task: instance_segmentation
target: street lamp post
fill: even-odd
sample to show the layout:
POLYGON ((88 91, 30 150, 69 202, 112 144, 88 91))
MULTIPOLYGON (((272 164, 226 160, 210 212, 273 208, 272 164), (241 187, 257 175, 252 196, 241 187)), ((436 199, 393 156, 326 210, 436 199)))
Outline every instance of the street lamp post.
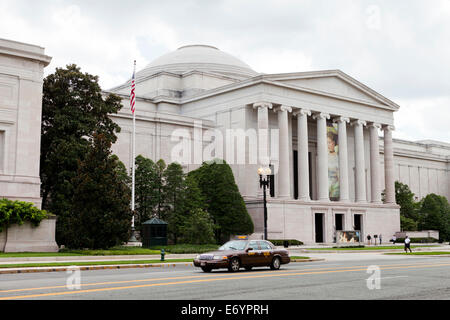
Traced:
POLYGON ((263 190, 263 194, 264 214, 264 240, 267 240, 267 209, 266 190, 269 185, 270 185, 270 181, 271 169, 269 168, 259 168, 258 171, 260 178, 259 183, 260 181, 260 189, 262 186, 263 190), (265 176, 265 178, 262 177, 265 176))

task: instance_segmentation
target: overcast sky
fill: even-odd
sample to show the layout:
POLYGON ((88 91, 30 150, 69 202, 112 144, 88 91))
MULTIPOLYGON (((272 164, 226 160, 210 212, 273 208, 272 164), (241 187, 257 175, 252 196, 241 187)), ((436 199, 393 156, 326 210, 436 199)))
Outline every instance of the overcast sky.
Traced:
POLYGON ((124 82, 131 77, 133 60, 137 59, 137 70, 141 69, 154 59, 185 44, 210 44, 241 59, 258 72, 273 73, 339 69, 400 105, 400 111, 395 114, 396 138, 411 140, 433 139, 450 143, 450 0, 388 0, 382 1, 326 0, 292 0, 256 1, 233 0, 182 0, 178 1, 110 0, 73 1, 67 0, 0 0, 0 37, 42 46, 53 59, 45 71, 45 75, 54 72, 55 68, 74 62, 85 72, 98 75, 103 89, 108 89, 124 82))

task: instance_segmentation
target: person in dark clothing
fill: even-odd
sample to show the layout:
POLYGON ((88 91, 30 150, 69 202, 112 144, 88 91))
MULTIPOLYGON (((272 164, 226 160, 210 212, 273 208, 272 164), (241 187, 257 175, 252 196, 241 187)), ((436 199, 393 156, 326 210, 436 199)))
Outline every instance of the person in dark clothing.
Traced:
POLYGON ((405 245, 404 249, 407 254, 407 250, 409 249, 409 250, 412 254, 412 251, 410 247, 410 238, 409 240, 408 236, 406 236, 404 241, 405 245))

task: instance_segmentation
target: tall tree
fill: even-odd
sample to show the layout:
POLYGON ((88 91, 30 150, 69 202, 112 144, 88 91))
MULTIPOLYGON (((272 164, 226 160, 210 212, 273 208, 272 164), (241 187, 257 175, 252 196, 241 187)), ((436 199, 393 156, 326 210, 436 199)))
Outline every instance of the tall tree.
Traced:
POLYGON ((186 191, 185 184, 185 175, 180 164, 176 163, 170 163, 164 171, 163 176, 164 184, 163 188, 164 198, 164 209, 161 215, 162 219, 168 223, 168 233, 170 238, 176 243, 180 234, 180 228, 184 223, 184 211, 183 207, 184 203, 184 192, 186 191))
POLYGON ((141 154, 136 157, 135 185, 136 207, 136 229, 141 230, 141 224, 152 217, 159 200, 159 187, 160 185, 159 178, 155 163, 151 159, 143 157, 141 154))
POLYGON ((446 197, 433 194, 428 194, 421 202, 420 214, 419 223, 419 228, 422 230, 438 230, 439 234, 440 240, 445 241, 450 241, 450 205, 446 197))
POLYGON ((164 171, 166 168, 166 164, 164 160, 161 159, 156 162, 155 166, 156 176, 155 184, 155 188, 157 191, 156 205, 155 212, 158 218, 162 218, 165 203, 164 184, 164 171))
POLYGON ((131 190, 124 182, 120 172, 120 163, 116 157, 111 156, 111 142, 104 133, 94 134, 93 143, 84 160, 80 162, 77 174, 72 180, 74 191, 72 200, 73 204, 69 217, 62 216, 63 224, 61 233, 64 237, 64 243, 70 248, 108 248, 120 244, 129 239, 131 223, 131 212, 130 208, 131 190))
POLYGON ((228 240, 231 234, 251 234, 254 230, 254 225, 248 213, 243 199, 235 182, 231 168, 225 161, 221 160, 220 161, 204 162, 201 167, 188 174, 196 180, 205 198, 208 210, 216 226, 215 231, 215 238, 218 243, 228 240))
POLYGON ((109 115, 117 113, 121 108, 119 96, 111 95, 104 98, 98 82, 98 77, 86 73, 82 73, 76 65, 72 64, 65 68, 57 68, 55 72, 44 79, 43 92, 42 122, 41 137, 41 156, 40 173, 42 184, 41 190, 43 201, 42 207, 58 215, 62 215, 71 211, 74 188, 71 181, 77 174, 79 160, 83 160, 89 149, 90 144, 89 139, 93 138, 94 132, 102 134, 113 143, 117 140, 116 133, 120 132, 120 127, 110 119, 109 115))
POLYGON ((418 227, 417 222, 419 217, 418 214, 418 204, 415 200, 415 194, 410 190, 409 186, 398 181, 395 181, 395 191, 396 203, 400 206, 401 226, 401 230, 412 231, 416 231, 418 227))

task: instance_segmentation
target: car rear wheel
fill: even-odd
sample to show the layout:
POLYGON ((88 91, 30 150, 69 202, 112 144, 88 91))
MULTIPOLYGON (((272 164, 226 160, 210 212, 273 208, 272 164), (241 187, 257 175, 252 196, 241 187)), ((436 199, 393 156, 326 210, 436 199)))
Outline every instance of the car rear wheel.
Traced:
POLYGON ((277 270, 279 269, 281 265, 281 261, 279 257, 274 257, 274 258, 271 263, 270 268, 273 270, 277 270))
POLYGON ((201 267, 201 269, 205 272, 211 272, 212 268, 210 267, 201 267))
POLYGON ((229 267, 229 271, 234 272, 235 272, 239 271, 240 267, 240 263, 239 259, 235 257, 231 259, 229 267))

